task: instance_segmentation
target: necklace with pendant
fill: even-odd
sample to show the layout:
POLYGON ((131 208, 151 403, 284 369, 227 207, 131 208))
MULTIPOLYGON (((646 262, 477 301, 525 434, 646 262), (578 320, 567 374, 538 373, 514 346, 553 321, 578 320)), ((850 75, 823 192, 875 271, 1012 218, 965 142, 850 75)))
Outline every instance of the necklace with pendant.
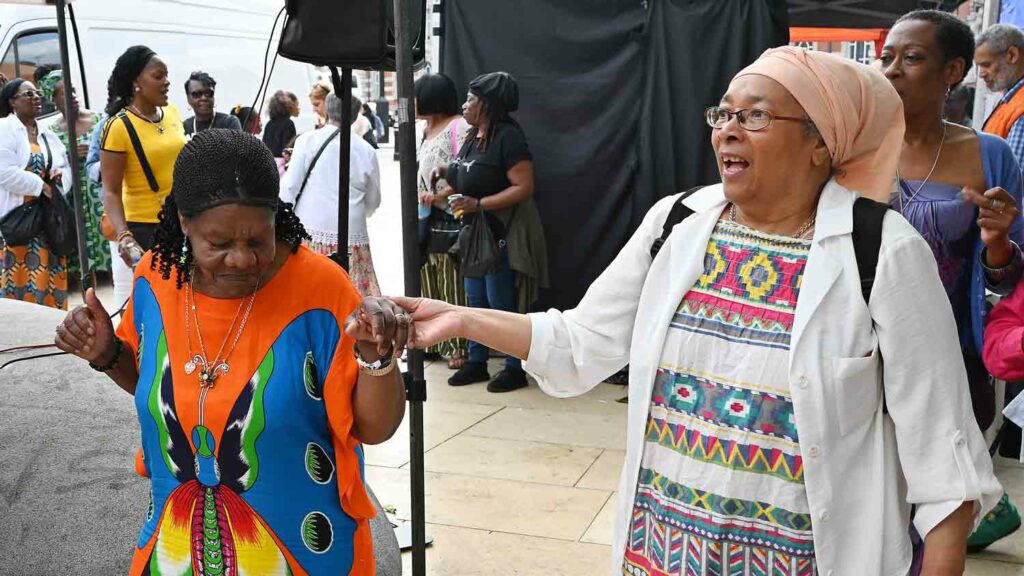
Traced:
POLYGON ((165 131, 163 124, 164 116, 163 111, 158 109, 160 112, 160 119, 156 121, 153 120, 139 111, 138 108, 133 105, 129 105, 128 108, 137 116, 149 123, 155 125, 158 133, 162 135, 165 131))
POLYGON ((185 317, 186 341, 189 355, 193 357, 184 364, 184 370, 187 375, 191 375, 199 369, 199 382, 201 387, 205 389, 213 386, 218 377, 229 372, 228 359, 236 346, 248 321, 259 286, 258 282, 252 294, 241 301, 216 355, 211 359, 208 355, 202 335, 195 301, 194 288, 194 272, 185 288, 185 317), (193 353, 191 343, 190 314, 195 324, 197 336, 200 348, 200 353, 193 353), (222 353, 234 331, 234 338, 226 354, 222 357, 222 353), (235 325, 241 315, 241 322, 235 333, 235 325), (241 314, 244 308, 245 312, 241 314))

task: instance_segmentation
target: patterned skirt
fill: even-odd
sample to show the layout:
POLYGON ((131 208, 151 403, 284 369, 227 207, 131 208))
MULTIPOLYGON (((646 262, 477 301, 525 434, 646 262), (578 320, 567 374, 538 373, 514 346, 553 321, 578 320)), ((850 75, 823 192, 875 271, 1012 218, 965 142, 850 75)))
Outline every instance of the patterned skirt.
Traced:
POLYGON ((67 273, 67 258, 52 255, 42 239, 33 239, 27 246, 8 246, 3 251, 3 265, 0 271, 0 297, 33 303, 64 310, 67 309, 68 278, 67 273))
MULTIPOLYGON (((381 293, 375 272, 369 244, 349 244, 349 277, 356 289, 364 297, 379 297, 381 293)), ((307 240, 302 243, 318 254, 329 256, 337 251, 337 244, 321 242, 314 240, 307 240)))
MULTIPOLYGON (((458 270, 458 264, 454 258, 446 254, 430 254, 426 262, 420 270, 421 282, 421 290, 423 297, 439 300, 458 306, 467 306, 468 303, 463 280, 458 270)), ((468 343, 466 339, 459 338, 444 341, 426 350, 426 352, 440 354, 443 358, 468 357, 468 343)))
MULTIPOLYGON (((80 179, 83 192, 84 223, 89 269, 93 272, 100 271, 107 272, 111 271, 111 255, 108 241, 101 235, 100 224, 104 209, 102 201, 102 187, 92 182, 84 176, 80 179)), ((78 263, 78 255, 76 254, 69 259, 69 271, 74 274, 80 269, 78 263)))

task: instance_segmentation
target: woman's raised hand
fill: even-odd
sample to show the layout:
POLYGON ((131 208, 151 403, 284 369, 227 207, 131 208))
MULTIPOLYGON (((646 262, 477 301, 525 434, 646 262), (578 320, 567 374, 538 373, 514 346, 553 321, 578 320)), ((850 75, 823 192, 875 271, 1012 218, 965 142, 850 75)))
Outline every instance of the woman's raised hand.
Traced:
POLYGON ((415 348, 427 348, 440 342, 459 336, 461 328, 461 320, 458 314, 458 307, 442 301, 421 298, 391 297, 393 302, 412 315, 412 328, 410 332, 409 345, 415 348))
POLYGON ((79 306, 72 310, 56 328, 55 343, 58 348, 95 364, 102 365, 108 362, 114 353, 114 328, 110 317, 98 299, 93 288, 89 288, 85 294, 85 305, 79 306))
POLYGON ((388 298, 365 297, 360 306, 348 318, 345 325, 345 333, 361 344, 374 346, 379 356, 385 356, 391 350, 395 358, 399 357, 407 344, 412 323, 412 319, 403 308, 388 298))
POLYGON ((963 198, 979 207, 977 222, 980 228, 981 239, 989 250, 989 254, 995 262, 989 262, 989 266, 1000 267, 1008 262, 998 262, 1004 258, 997 258, 1005 253, 1007 261, 1011 255, 1010 248, 1009 232, 1017 218, 1019 214, 1019 209, 1012 195, 1002 188, 995 187, 983 193, 969 188, 963 188, 963 198))

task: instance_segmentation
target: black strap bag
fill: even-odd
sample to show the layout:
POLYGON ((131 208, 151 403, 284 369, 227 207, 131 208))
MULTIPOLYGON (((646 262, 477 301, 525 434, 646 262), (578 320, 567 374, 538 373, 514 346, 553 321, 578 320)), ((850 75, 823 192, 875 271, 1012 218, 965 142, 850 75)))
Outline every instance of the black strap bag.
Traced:
POLYGON ((41 233, 43 226, 43 212, 40 203, 38 199, 20 205, 9 212, 0 219, 0 234, 7 246, 26 246, 41 233))
POLYGON ((489 224, 484 210, 480 209, 464 217, 468 221, 459 233, 458 240, 461 258, 460 265, 463 276, 471 278, 482 278, 498 269, 500 265, 500 251, 504 244, 504 240, 496 240, 489 224))
POLYGON ((426 253, 443 254, 448 254, 455 248, 462 228, 461 221, 442 209, 432 207, 430 215, 425 221, 428 228, 426 236, 426 253))
MULTIPOLYGON (((340 128, 336 128, 332 134, 327 138, 318 150, 307 169, 303 180, 294 202, 293 205, 293 209, 297 209, 299 201, 303 194, 313 170, 321 156, 329 145, 340 133, 340 128)), ((348 197, 347 191, 343 196, 346 198, 348 197)))

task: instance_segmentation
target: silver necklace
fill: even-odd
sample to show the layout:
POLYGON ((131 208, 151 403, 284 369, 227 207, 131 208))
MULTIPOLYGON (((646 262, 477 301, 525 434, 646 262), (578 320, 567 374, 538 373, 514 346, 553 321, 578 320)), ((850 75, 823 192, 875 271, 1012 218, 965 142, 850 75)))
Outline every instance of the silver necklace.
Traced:
POLYGON ((164 115, 161 109, 160 114, 160 119, 155 121, 150 118, 142 113, 134 104, 127 106, 132 111, 139 117, 151 124, 155 125, 157 130, 159 134, 163 134, 165 130, 163 125, 164 115))
MULTIPOLYGON (((198 134, 202 130, 199 126, 199 120, 198 116, 194 116, 194 129, 193 134, 198 134)), ((215 110, 213 116, 211 119, 205 129, 212 128, 214 122, 216 118, 216 114, 215 110)))
POLYGON ((931 168, 929 172, 918 188, 909 197, 904 205, 904 195, 902 187, 902 179, 900 175, 898 164, 896 170, 897 180, 897 184, 899 188, 900 212, 903 215, 905 204, 909 205, 927 184, 936 169, 940 159, 947 133, 947 124, 943 120, 942 125, 943 129, 939 147, 931 168))
MULTIPOLYGON (((804 222, 792 236, 797 239, 802 239, 814 225, 816 220, 816 214, 812 213, 810 217, 804 222)), ((746 226, 746 225, 739 221, 737 208, 735 204, 730 204, 729 217, 730 222, 736 223, 746 226)))
POLYGON ((251 312, 256 295, 259 288, 259 281, 253 292, 247 299, 240 302, 239 306, 217 353, 211 360, 208 354, 202 337, 194 294, 194 273, 185 291, 185 317, 186 339, 189 354, 193 355, 191 360, 187 361, 184 366, 184 370, 187 375, 192 375, 198 368, 200 385, 203 388, 212 387, 218 377, 229 372, 228 358, 235 348, 245 327, 251 312), (191 342, 191 331, 189 323, 190 312, 195 324, 200 348, 200 354, 192 353, 191 342), (230 338, 243 307, 246 309, 232 343, 226 354, 221 359, 221 354, 230 338))

